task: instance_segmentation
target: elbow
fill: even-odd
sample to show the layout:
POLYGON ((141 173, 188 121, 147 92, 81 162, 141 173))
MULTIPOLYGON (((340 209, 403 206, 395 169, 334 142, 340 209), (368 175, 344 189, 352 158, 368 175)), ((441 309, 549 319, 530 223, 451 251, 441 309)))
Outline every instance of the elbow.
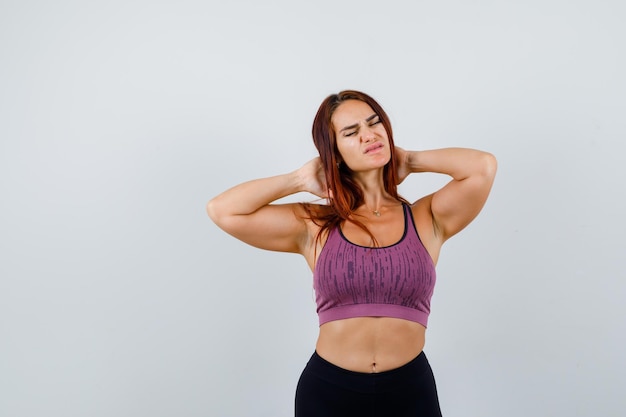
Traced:
POLYGON ((481 165, 481 171, 484 176, 493 180, 495 177, 497 170, 497 161, 496 157, 492 154, 484 151, 482 158, 481 165))
POLYGON ((228 223, 231 218, 230 213, 225 209, 224 204, 223 205, 218 196, 209 201, 206 205, 206 211, 209 217, 213 222, 216 225, 223 230, 228 230, 228 223))
POLYGON ((206 205, 206 211, 209 217, 214 223, 219 224, 219 219, 220 217, 219 212, 220 212, 219 208, 219 204, 217 203, 215 198, 212 198, 206 205))

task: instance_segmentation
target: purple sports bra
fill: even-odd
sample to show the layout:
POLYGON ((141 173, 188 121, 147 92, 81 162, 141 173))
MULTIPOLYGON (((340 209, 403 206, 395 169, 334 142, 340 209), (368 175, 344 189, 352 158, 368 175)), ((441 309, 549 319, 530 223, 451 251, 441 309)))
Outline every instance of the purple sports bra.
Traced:
POLYGON ((430 303, 436 279, 434 263, 422 243, 415 228, 412 212, 408 205, 404 204, 404 233, 400 241, 390 246, 373 248, 360 246, 349 242, 338 227, 330 231, 328 238, 319 256, 314 273, 314 285, 320 326, 329 321, 358 317, 393 317, 417 322, 426 327, 430 310, 430 303))

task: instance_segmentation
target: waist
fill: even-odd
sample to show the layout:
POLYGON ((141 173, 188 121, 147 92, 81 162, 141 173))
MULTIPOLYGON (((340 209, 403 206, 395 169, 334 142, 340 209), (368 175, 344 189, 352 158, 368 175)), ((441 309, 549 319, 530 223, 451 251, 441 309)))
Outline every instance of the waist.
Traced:
POLYGON ((341 368, 355 372, 376 373, 395 369, 406 364, 420 354, 425 344, 425 327, 415 322, 401 319, 386 317, 359 317, 328 322, 320 326, 320 332, 316 347, 318 354, 327 361, 341 368))

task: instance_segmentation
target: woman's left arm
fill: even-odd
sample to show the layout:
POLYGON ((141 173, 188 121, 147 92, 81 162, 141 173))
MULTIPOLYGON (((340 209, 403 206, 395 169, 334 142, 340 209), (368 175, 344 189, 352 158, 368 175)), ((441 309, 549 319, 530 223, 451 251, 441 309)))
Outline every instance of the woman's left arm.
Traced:
POLYGON ((490 153, 472 149, 458 148, 450 148, 421 151, 406 151, 397 147, 398 165, 398 171, 401 182, 410 173, 429 172, 445 174, 451 176, 452 180, 442 188, 434 193, 429 200, 435 232, 443 242, 466 227, 478 214, 484 205, 491 189, 497 169, 496 158, 490 153))

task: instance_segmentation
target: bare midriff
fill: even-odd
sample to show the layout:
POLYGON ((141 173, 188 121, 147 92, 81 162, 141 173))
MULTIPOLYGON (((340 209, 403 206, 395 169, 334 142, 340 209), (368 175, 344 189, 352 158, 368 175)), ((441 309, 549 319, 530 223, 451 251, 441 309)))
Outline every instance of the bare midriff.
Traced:
POLYGON ((376 373, 395 369, 409 362, 421 353, 425 343, 425 327, 418 323, 401 319, 385 317, 359 317, 327 322, 321 326, 316 348, 317 353, 326 360, 342 368, 356 372, 369 373, 376 373))

